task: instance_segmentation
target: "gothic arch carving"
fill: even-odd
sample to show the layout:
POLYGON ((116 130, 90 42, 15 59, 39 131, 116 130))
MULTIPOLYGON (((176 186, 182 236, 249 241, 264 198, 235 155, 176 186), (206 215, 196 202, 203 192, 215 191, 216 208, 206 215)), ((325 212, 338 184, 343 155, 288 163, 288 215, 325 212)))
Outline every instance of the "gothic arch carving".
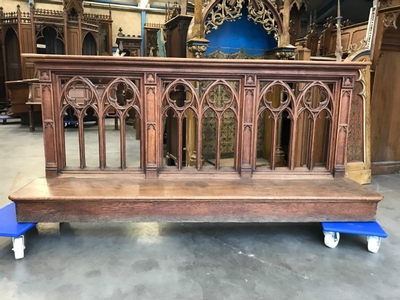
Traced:
MULTIPOLYGON (((242 16, 241 10, 248 9, 248 19, 253 21, 262 25, 267 32, 274 34, 275 39, 278 41, 282 31, 282 22, 276 4, 268 0, 249 0, 247 6, 245 6, 245 0, 213 0, 202 10, 202 22, 204 26, 204 36, 213 30, 217 30, 224 22, 234 21, 242 16)), ((191 29, 194 25, 193 19, 188 31, 188 40, 194 37, 191 29)))

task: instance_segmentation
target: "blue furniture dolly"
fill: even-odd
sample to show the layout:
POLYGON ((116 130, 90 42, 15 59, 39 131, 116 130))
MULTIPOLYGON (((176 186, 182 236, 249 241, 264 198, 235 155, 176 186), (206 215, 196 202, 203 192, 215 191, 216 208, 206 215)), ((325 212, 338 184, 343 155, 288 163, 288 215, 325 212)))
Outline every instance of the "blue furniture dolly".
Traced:
POLYGON ((20 259, 24 257, 25 242, 24 237, 24 233, 36 225, 38 223, 18 223, 16 217, 15 203, 11 203, 6 206, 0 209, 0 236, 10 237, 12 238, 13 248, 15 259, 20 259))
POLYGON ((381 244, 381 238, 386 238, 387 234, 376 221, 371 222, 322 222, 322 226, 324 235, 324 242, 326 246, 330 248, 334 248, 338 245, 340 238, 340 233, 362 235, 367 236, 368 250, 373 253, 377 253, 381 244))

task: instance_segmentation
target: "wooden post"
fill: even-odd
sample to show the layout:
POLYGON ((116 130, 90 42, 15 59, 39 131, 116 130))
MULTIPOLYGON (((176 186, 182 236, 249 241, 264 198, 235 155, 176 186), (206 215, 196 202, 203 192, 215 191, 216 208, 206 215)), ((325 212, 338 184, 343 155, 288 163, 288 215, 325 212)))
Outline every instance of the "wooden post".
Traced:
POLYGON ((341 37, 341 22, 342 18, 341 14, 340 1, 342 0, 338 0, 337 15, 337 19, 336 17, 337 23, 337 32, 336 49, 335 54, 337 62, 338 61, 342 61, 343 49, 342 50, 341 37))
POLYGON ((156 73, 145 73, 145 85, 144 89, 145 95, 144 94, 146 106, 145 121, 146 126, 145 131, 145 140, 147 151, 146 150, 145 167, 146 178, 156 178, 157 176, 158 168, 157 164, 158 160, 158 133, 162 125, 157 122, 158 118, 157 113, 157 105, 158 105, 156 96, 157 94, 157 90, 156 73))
POLYGON ((348 77, 344 77, 342 81, 339 97, 340 101, 339 107, 339 113, 337 125, 336 150, 334 172, 335 177, 345 177, 345 166, 347 162, 347 148, 348 132, 352 94, 353 91, 355 78, 350 76, 348 77))
POLYGON ((290 23, 290 1, 286 0, 285 2, 284 0, 283 14, 282 27, 282 31, 281 33, 278 47, 285 47, 289 45, 290 45, 290 35, 289 31, 290 23))

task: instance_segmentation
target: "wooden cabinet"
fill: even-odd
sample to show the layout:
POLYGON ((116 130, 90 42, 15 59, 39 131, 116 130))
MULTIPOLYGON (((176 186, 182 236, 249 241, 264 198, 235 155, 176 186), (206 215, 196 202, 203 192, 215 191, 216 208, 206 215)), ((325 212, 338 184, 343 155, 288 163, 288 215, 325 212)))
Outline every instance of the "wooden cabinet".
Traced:
POLYGON ((119 28, 119 32, 116 41, 116 43, 120 52, 121 53, 125 53, 124 57, 125 56, 142 56, 142 40, 141 36, 130 35, 126 35, 122 33, 122 28, 119 28))
POLYGON ((181 15, 177 15, 165 24, 166 32, 166 51, 167 57, 186 57, 186 50, 187 34, 188 30, 192 17, 192 16, 181 15))
POLYGON ((20 56, 23 53, 89 55, 112 55, 111 39, 112 31, 112 24, 111 15, 88 14, 83 12, 83 0, 65 1, 63 9, 58 11, 31 7, 29 12, 22 12, 19 5, 16 12, 5 12, 0 7, 0 37, 1 53, 0 64, 1 68, 0 75, 0 98, 10 100, 14 114, 27 113, 28 109, 25 104, 29 90, 25 81, 36 77, 33 64, 20 56), (15 90, 18 85, 21 91, 15 90))

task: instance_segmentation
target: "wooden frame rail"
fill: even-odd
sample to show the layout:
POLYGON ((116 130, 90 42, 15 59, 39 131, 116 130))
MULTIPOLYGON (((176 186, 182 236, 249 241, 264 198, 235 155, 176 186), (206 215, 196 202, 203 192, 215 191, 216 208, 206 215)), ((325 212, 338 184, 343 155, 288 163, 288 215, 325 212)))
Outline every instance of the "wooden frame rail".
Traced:
POLYGON ((349 115, 354 84, 359 69, 365 68, 368 63, 352 62, 341 63, 329 62, 250 60, 205 60, 200 59, 67 56, 23 54, 24 59, 34 63, 38 72, 42 96, 42 110, 46 171, 47 178, 70 173, 104 173, 115 172, 136 174, 150 178, 176 174, 201 175, 226 171, 221 162, 221 148, 224 141, 221 137, 225 120, 231 117, 233 124, 234 146, 233 165, 227 170, 242 177, 279 175, 286 174, 303 177, 319 174, 343 178, 345 170, 349 115), (164 165, 163 141, 165 129, 165 120, 169 115, 175 120, 178 149, 185 149, 193 154, 194 166, 189 168, 182 151, 177 153, 177 165, 171 168, 164 165), (125 121, 132 112, 140 119, 140 157, 140 166, 134 169, 126 167, 126 144, 125 121), (70 169, 66 162, 64 124, 63 119, 68 109, 72 110, 78 121, 79 153, 79 166, 70 169), (85 160, 85 128, 83 120, 90 108, 97 118, 99 162, 96 168, 87 168, 85 160), (121 124, 120 137, 120 165, 116 168, 108 168, 104 125, 107 117, 119 118, 121 124), (214 121, 215 151, 215 164, 210 170, 203 165, 202 144, 205 134, 204 123, 208 113, 214 121), (258 133, 262 117, 266 119, 264 123, 270 136, 267 153, 268 167, 257 168, 258 133), (278 163, 282 119, 289 120, 288 141, 285 157, 286 163, 282 168, 278 163), (317 165, 316 150, 319 139, 323 139, 321 164, 317 165), (297 158, 302 150, 305 158, 301 163, 297 158), (188 145, 194 149, 186 149, 188 145))

